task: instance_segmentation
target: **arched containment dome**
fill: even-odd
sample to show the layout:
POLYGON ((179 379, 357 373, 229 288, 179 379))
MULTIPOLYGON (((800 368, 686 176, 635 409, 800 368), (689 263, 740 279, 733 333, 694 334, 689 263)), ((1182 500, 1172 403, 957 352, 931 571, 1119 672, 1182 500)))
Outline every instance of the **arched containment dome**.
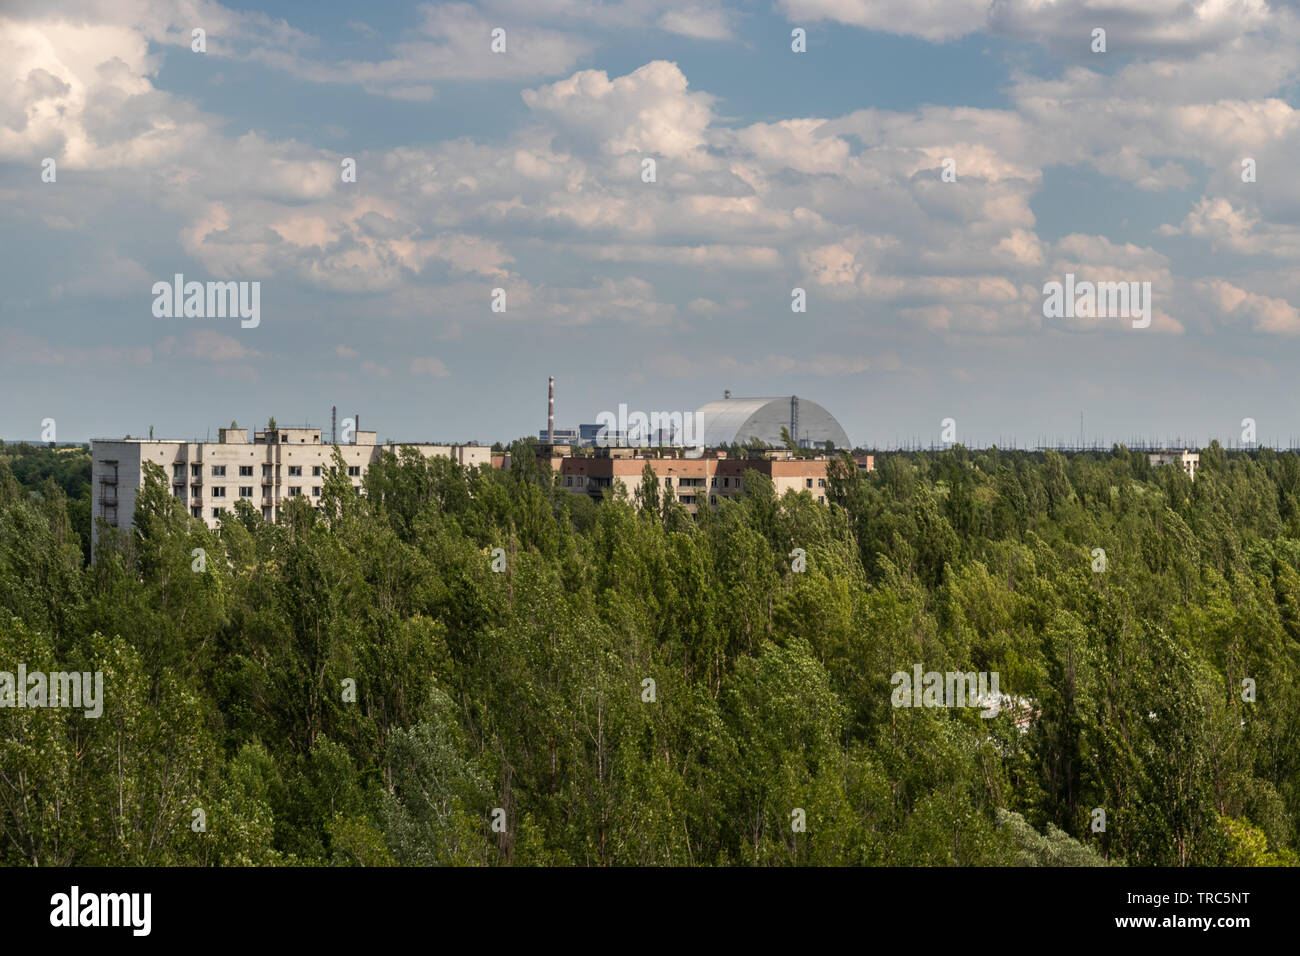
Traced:
POLYGON ((752 438, 757 438, 771 445, 782 447, 781 428, 785 427, 802 447, 823 446, 829 440, 838 448, 852 448, 847 435, 833 416, 820 405, 796 396, 754 398, 731 398, 708 403, 697 410, 697 433, 702 430, 703 436, 702 444, 710 447, 734 443, 744 444, 752 438))

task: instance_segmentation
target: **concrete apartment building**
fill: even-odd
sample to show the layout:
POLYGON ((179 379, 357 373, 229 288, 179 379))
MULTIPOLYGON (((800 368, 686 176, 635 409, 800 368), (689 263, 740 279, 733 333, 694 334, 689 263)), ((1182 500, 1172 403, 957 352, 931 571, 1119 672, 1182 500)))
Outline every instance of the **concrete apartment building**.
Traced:
MULTIPOLYGON (((828 457, 800 458, 787 451, 772 451, 758 457, 728 458, 724 452, 711 452, 694 459, 684 457, 682 449, 663 449, 662 454, 642 448, 605 448, 595 457, 566 456, 552 459, 552 467, 558 472, 561 488, 576 494, 586 494, 598 500, 620 480, 632 497, 640 486, 644 468, 649 464, 664 490, 671 488, 676 499, 693 515, 702 503, 716 505, 719 497, 734 498, 742 492, 744 471, 754 470, 771 479, 778 498, 790 490, 797 492, 808 491, 817 502, 826 503, 828 457)), ((874 457, 868 455, 856 458, 860 473, 874 469, 874 457)))
POLYGON ((1159 467, 1167 465, 1179 465, 1192 481, 1194 478, 1196 469, 1199 465, 1199 455, 1184 448, 1181 452, 1173 451, 1162 451, 1149 454, 1148 459, 1151 467, 1159 467))
MULTIPOLYGON (((256 432, 250 442, 247 428, 222 428, 219 442, 135 439, 92 439, 92 551, 98 544, 98 519, 118 529, 132 526, 136 496, 143 485, 145 461, 159 465, 169 477, 173 495, 184 503, 191 516, 214 528, 239 499, 256 505, 265 519, 275 521, 285 499, 302 496, 318 504, 324 478, 331 464, 334 445, 322 442, 321 428, 280 427, 256 432)), ((409 443, 377 444, 375 431, 356 431, 353 443, 338 445, 354 487, 359 494, 366 470, 387 450, 399 455, 404 448, 413 448, 426 457, 447 457, 466 467, 491 464, 491 450, 488 446, 409 443)))

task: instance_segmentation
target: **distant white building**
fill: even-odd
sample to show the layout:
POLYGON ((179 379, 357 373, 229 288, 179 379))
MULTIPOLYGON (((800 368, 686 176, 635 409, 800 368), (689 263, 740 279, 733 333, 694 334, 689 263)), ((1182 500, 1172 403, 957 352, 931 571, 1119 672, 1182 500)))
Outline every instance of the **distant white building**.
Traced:
POLYGON ((774 447, 783 447, 782 427, 800 448, 822 448, 829 440, 837 449, 849 449, 853 447, 844 429, 826 409, 818 404, 796 396, 753 398, 732 398, 728 390, 724 400, 706 403, 695 412, 695 420, 703 435, 697 443, 707 447, 717 447, 724 444, 744 444, 754 437, 774 447))
POLYGON ((1189 478, 1194 480, 1195 471, 1199 464, 1199 454, 1183 449, 1182 452, 1172 451, 1162 451, 1148 454, 1150 466, 1157 467, 1174 464, 1180 465, 1189 478))
MULTIPOLYGON (((137 493, 143 486, 145 461, 159 465, 169 477, 173 496, 182 500, 191 516, 214 528, 239 499, 257 506, 265 519, 275 521, 286 498, 305 497, 318 507, 323 481, 332 465, 333 445, 322 442, 320 429, 288 427, 256 432, 250 443, 247 429, 222 428, 220 442, 137 439, 92 439, 92 550, 97 547, 99 518, 118 529, 132 526, 137 493)), ((413 448, 427 457, 447 457, 466 467, 491 464, 491 450, 488 446, 405 443, 376 444, 376 431, 356 431, 353 443, 338 445, 354 488, 359 495, 365 471, 387 450, 399 454, 403 448, 413 448)))

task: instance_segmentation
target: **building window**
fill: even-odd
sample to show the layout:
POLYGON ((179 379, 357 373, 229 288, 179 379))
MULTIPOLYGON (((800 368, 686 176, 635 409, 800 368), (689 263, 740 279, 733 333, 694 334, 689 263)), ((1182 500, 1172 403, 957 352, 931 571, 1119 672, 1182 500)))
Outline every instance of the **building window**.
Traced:
POLYGON ((301 488, 297 486, 292 486, 288 489, 288 493, 290 497, 297 497, 301 495, 301 488))
POLYGON ((239 477, 252 477, 253 473, 253 469, 251 465, 249 466, 239 466, 239 477))
POLYGON ((200 486, 196 485, 192 485, 190 490, 191 496, 197 498, 200 494, 200 486))
POLYGON ((813 488, 813 482, 812 478, 806 478, 806 488, 813 488))
POLYGON ((360 496, 362 492, 361 486, 354 486, 354 490, 357 496, 360 496))
POLYGON ((717 487, 718 480, 716 476, 715 476, 710 479, 710 487, 717 487))
POLYGON ((824 496, 818 496, 818 502, 824 504, 825 500, 824 496))
POLYGON ((252 486, 241 486, 239 490, 240 496, 244 498, 251 498, 254 490, 252 486))
POLYGON ((578 487, 582 487, 585 481, 584 477, 580 475, 576 478, 576 483, 578 487))
POLYGON ((216 519, 220 518, 222 513, 223 509, 215 507, 212 510, 212 518, 216 519))
POLYGON ((201 465, 195 464, 191 466, 191 476, 196 479, 201 478, 201 465))
POLYGON ((314 486, 312 489, 312 497, 319 497, 321 492, 321 486, 314 486))
POLYGON ((211 490, 211 496, 215 498, 227 496, 225 487, 213 487, 211 490))
POLYGON ((192 517, 197 518, 201 518, 201 507, 197 506, 191 507, 191 513, 192 517))
POLYGON ((296 466, 290 465, 288 473, 290 477, 302 477, 302 466, 296 466))
POLYGON ((312 473, 312 477, 317 477, 321 476, 322 471, 321 466, 313 466, 312 473))
POLYGON ((360 477, 360 466, 348 466, 348 477, 360 477))
POLYGON ((565 486, 570 488, 573 484, 573 477, 570 475, 565 477, 565 486))
POLYGON ((665 487, 671 487, 672 481, 671 476, 665 476, 664 483, 665 487))
POLYGON ((226 466, 222 465, 214 465, 211 469, 211 475, 214 477, 225 477, 226 473, 226 466))
POLYGON ((262 475, 263 479, 269 479, 271 476, 271 465, 262 465, 262 475))
POLYGON ((723 488, 730 488, 730 477, 723 477, 723 488))
POLYGON ((173 477, 179 479, 183 479, 184 477, 185 466, 182 464, 175 464, 173 467, 173 477))
POLYGON ((710 495, 710 505, 717 505, 717 499, 716 495, 710 495))
POLYGON ((818 487, 822 488, 826 487, 826 478, 818 478, 818 487))
POLYGON ((262 509, 262 515, 265 520, 270 520, 271 516, 271 510, 270 506, 264 506, 262 509))

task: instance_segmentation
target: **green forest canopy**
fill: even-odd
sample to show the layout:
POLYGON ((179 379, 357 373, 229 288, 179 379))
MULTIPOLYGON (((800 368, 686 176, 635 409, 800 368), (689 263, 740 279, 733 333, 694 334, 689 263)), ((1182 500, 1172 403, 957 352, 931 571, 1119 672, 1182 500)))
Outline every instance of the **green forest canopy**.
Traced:
POLYGON ((150 468, 132 532, 105 535, 95 565, 87 565, 89 468, 0 450, 0 670, 103 670, 106 702, 98 721, 71 710, 0 708, 0 861, 14 865, 539 864, 1294 865, 1300 807, 1300 456, 1267 451, 1233 455, 1206 448, 1194 484, 1178 468, 1150 469, 1144 455, 953 451, 878 456, 875 473, 836 463, 827 506, 793 492, 778 500, 761 474, 745 475, 745 496, 692 519, 671 496, 640 512, 626 495, 597 504, 556 487, 546 464, 520 452, 509 472, 391 453, 369 470, 359 499, 344 476, 326 480, 319 511, 293 498, 273 525, 242 501, 217 533, 189 517, 160 470, 150 468), (1011 713, 890 706, 891 673, 923 669, 998 672, 1003 692, 1033 701, 1037 717, 1020 729, 1011 713), (806 571, 792 570, 794 548, 806 552, 806 571))

